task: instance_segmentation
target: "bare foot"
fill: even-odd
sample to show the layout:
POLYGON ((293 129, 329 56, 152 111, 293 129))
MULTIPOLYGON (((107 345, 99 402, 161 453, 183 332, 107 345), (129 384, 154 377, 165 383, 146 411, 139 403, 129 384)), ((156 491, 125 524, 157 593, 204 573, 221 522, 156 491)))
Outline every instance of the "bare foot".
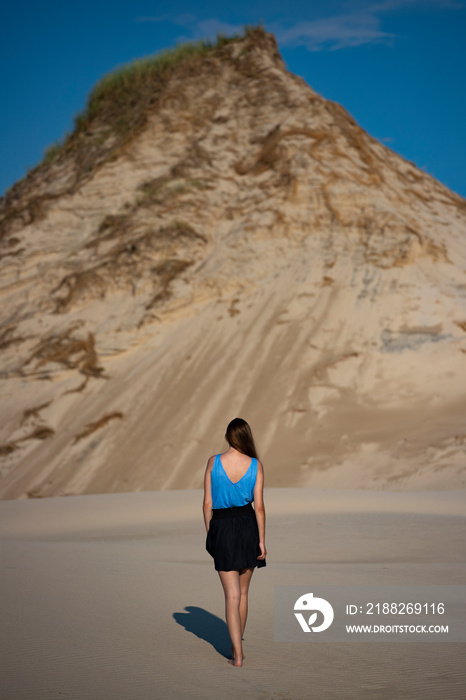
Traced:
MULTIPOLYGON (((230 661, 231 663, 234 658, 234 650, 232 645, 231 650, 231 657, 230 661)), ((245 657, 243 653, 242 660, 243 662, 245 659, 245 657)))
POLYGON ((237 657, 229 660, 228 659, 228 663, 229 663, 235 667, 242 667, 243 660, 244 658, 237 657))

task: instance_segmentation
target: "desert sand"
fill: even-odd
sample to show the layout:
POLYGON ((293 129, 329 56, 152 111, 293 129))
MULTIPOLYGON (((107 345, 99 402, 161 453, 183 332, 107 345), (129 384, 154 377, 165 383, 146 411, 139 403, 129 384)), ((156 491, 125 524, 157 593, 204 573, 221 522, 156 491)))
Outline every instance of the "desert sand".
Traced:
POLYGON ((224 618, 222 590, 210 556, 205 550, 205 532, 201 513, 202 491, 190 490, 82 496, 0 502, 2 635, 2 698, 10 700, 49 700, 53 698, 128 700, 195 698, 301 699, 420 698, 424 700, 465 698, 465 644, 450 643, 280 643, 274 641, 273 597, 275 584, 385 584, 464 584, 466 571, 465 541, 466 507, 465 491, 389 491, 266 488, 265 497, 267 512, 267 567, 255 572, 251 583, 249 617, 244 637, 245 665, 239 670, 228 665, 229 640, 224 618))

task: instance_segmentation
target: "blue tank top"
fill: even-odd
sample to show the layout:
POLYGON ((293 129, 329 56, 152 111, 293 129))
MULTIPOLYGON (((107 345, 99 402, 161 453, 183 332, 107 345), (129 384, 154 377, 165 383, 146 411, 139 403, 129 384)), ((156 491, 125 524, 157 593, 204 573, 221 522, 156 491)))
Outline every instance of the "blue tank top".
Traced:
POLYGON ((239 481, 234 483, 230 480, 224 469, 220 458, 220 454, 216 454, 211 474, 211 483, 212 505, 213 509, 217 509, 241 506, 246 505, 254 501, 254 490, 256 482, 257 472, 257 459, 253 457, 247 471, 239 481))

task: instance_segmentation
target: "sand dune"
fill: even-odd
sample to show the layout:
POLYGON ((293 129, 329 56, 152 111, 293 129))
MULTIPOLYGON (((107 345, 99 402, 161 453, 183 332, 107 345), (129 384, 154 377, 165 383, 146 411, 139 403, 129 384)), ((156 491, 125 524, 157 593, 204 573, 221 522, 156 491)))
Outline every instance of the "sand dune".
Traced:
POLYGON ((151 698, 236 698, 297 700, 346 698, 448 700, 465 696, 464 644, 439 643, 309 644, 275 642, 273 628, 274 585, 365 583, 464 584, 466 571, 464 530, 466 517, 465 492, 406 492, 270 488, 266 489, 268 566, 254 574, 251 586, 250 611, 244 644, 247 658, 243 669, 233 669, 227 662, 228 636, 223 617, 223 594, 210 558, 204 548, 205 537, 201 512, 202 493, 198 490, 155 492, 0 502, 2 626, 2 699, 47 700, 56 697, 103 700, 143 700, 151 698))
POLYGON ((258 29, 221 47, 191 71, 175 70, 140 126, 118 149, 110 125, 98 115, 53 162, 39 167, 0 201, 0 245, 1 295, 0 497, 17 498, 201 487, 206 458, 236 414, 251 423, 268 469, 268 485, 413 490, 466 488, 465 389, 466 337, 465 274, 466 201, 367 134, 341 106, 325 99, 284 67, 273 36, 258 29))

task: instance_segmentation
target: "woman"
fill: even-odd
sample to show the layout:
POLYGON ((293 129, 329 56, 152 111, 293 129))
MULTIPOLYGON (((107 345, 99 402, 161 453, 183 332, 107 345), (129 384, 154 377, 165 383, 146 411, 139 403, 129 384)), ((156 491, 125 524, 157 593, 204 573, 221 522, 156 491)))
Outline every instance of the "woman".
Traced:
POLYGON ((248 589, 255 566, 260 567, 266 566, 265 527, 265 512, 263 500, 263 489, 264 477, 263 466, 258 458, 251 430, 247 422, 240 418, 236 418, 228 424, 225 437, 229 446, 226 452, 210 457, 205 471, 203 513, 207 533, 206 548, 213 558, 224 590, 226 620, 232 644, 232 664, 237 667, 242 666, 243 658, 242 640, 248 612, 248 589))

